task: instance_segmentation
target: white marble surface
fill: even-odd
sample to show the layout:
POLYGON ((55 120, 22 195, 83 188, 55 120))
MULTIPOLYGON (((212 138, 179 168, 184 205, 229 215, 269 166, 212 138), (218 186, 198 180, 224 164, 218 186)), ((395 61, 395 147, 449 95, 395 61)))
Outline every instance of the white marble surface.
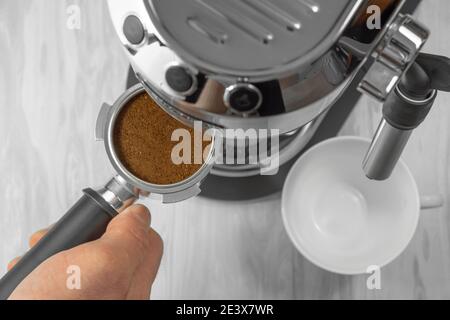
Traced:
MULTIPOLYGON (((112 172, 101 145, 93 140, 93 128, 101 102, 112 102, 123 90, 128 64, 110 23, 104 1, 98 0, 2 0, 0 4, 0 173, 1 180, 0 199, 2 206, 0 214, 0 273, 4 273, 7 261, 26 249, 28 234, 56 220, 79 197, 81 188, 104 183, 112 172), (66 9, 72 3, 81 7, 81 30, 66 29, 66 9)), ((449 206, 424 212, 414 239, 402 256, 382 270, 382 291, 367 291, 365 276, 351 277, 332 274, 315 267, 294 250, 282 226, 279 195, 260 201, 228 203, 197 198, 175 205, 162 205, 146 200, 153 214, 153 224, 165 240, 165 255, 153 292, 155 299, 196 298, 336 299, 343 298, 371 299, 376 298, 450 298, 450 235, 449 206)), ((404 157, 416 177, 420 190, 424 194, 442 193, 450 202, 450 125, 450 94, 441 94, 429 118, 413 136, 404 157)), ((425 0, 416 15, 433 31, 426 51, 450 56, 450 2, 446 0, 425 0)), ((380 117, 380 105, 363 98, 340 133, 370 137, 374 131, 380 117)))

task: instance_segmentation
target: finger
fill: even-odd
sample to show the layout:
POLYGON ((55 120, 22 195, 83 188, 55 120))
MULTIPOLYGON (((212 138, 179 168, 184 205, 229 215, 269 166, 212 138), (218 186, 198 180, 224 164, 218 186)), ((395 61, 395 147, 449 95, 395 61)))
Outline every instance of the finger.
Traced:
POLYGON ((132 273, 141 264, 149 249, 151 244, 148 234, 151 218, 149 210, 145 206, 139 205, 134 205, 126 210, 111 221, 105 233, 99 241, 104 245, 109 246, 111 250, 114 250, 117 260, 124 261, 129 269, 132 273))
POLYGON ((16 257, 16 258, 9 262, 7 268, 8 271, 10 271, 17 263, 21 258, 22 257, 16 257))
POLYGON ((31 249, 33 247, 45 236, 49 229, 45 228, 47 229, 43 229, 36 232, 31 236, 29 240, 29 245, 31 249))
POLYGON ((142 263, 138 267, 131 282, 131 285, 128 294, 127 299, 134 300, 138 299, 141 300, 148 300, 150 296, 152 285, 156 277, 161 261, 163 253, 163 242, 159 234, 154 229, 149 229, 148 236, 150 239, 150 247, 145 256, 142 263))

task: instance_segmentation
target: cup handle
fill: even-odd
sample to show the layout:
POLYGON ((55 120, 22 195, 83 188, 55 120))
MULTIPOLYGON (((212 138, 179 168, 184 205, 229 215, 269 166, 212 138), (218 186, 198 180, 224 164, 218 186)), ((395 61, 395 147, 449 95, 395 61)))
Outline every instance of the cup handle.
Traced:
POLYGON ((420 198, 421 208, 422 210, 439 208, 443 206, 444 204, 444 199, 442 195, 427 195, 425 196, 421 196, 420 198))

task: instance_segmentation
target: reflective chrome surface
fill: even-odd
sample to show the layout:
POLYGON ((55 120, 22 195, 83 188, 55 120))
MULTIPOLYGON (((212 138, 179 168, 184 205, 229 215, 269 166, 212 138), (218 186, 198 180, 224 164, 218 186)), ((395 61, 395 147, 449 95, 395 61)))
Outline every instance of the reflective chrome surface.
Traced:
MULTIPOLYGON (((316 132, 326 113, 322 115, 301 128, 290 133, 281 135, 280 138, 279 145, 278 162, 280 167, 282 166, 297 156, 305 147, 308 144, 312 137, 316 132)), ((239 178, 257 176, 261 174, 262 164, 260 163, 254 164, 248 163, 244 165, 235 165, 217 164, 212 168, 211 173, 217 176, 231 178, 239 178)), ((248 148, 244 150, 246 153, 248 148)))
MULTIPOLYGON (((414 130, 407 130, 396 127, 392 125, 384 118, 383 118, 374 136, 371 144, 363 163, 363 168, 365 173, 368 178, 381 181, 388 179, 391 175, 411 135, 414 130)), ((392 100, 398 103, 406 102, 413 110, 415 106, 431 104, 432 105, 437 95, 437 91, 435 89, 426 100, 415 100, 402 92, 400 88, 397 87, 393 93, 401 100, 392 100)))
MULTIPOLYGON (((129 1, 109 0, 110 13, 117 32, 129 57, 136 75, 147 91, 166 112, 187 123, 200 120, 213 127, 244 129, 277 129, 281 137, 296 131, 302 133, 287 150, 301 146, 314 131, 313 123, 326 113, 343 92, 359 70, 368 62, 373 62, 360 86, 361 91, 383 102, 412 63, 428 37, 428 31, 410 17, 398 14, 405 0, 377 1, 276 0, 272 1, 234 0, 133 0, 129 1), (230 105, 230 93, 247 86, 261 93, 262 103, 236 113, 237 108, 230 105), (122 30, 124 19, 130 15, 138 16, 145 29, 147 40, 136 46, 130 45, 122 30), (167 78, 167 69, 174 65, 182 65, 187 76, 195 78, 195 92, 176 92, 176 85, 167 78), (381 29, 371 30, 366 26, 367 6, 379 3, 383 13, 381 29)), ((396 134, 383 123, 365 165, 369 172, 382 170, 372 157, 389 162, 381 150, 389 149, 394 163, 395 153, 401 153, 404 132, 396 134)), ((216 166, 213 171, 223 176, 251 174, 257 171, 257 166, 216 166)), ((247 98, 238 101, 251 101, 247 98)))
MULTIPOLYGON (((152 96, 160 101, 163 108, 173 115, 188 122, 197 119, 218 127, 229 128, 251 128, 278 129, 282 135, 305 126, 328 109, 342 93, 364 60, 339 46, 339 36, 365 28, 365 21, 358 18, 359 12, 369 1, 277 0, 281 8, 288 6, 304 7, 304 3, 318 3, 321 11, 316 13, 320 19, 303 18, 302 23, 304 28, 296 32, 294 20, 286 17, 285 12, 267 11, 269 1, 256 2, 249 0, 217 1, 220 11, 228 19, 233 9, 229 2, 238 8, 242 5, 253 6, 254 13, 244 10, 239 14, 246 14, 256 20, 259 26, 263 21, 268 30, 276 30, 273 35, 278 35, 268 47, 261 45, 268 51, 257 50, 261 43, 251 39, 245 44, 254 48, 245 55, 232 61, 234 65, 222 60, 228 57, 224 53, 212 62, 209 50, 197 57, 195 45, 200 47, 221 46, 221 42, 230 39, 219 34, 205 36, 201 33, 203 22, 189 20, 185 13, 174 10, 175 21, 160 21, 156 16, 167 17, 169 11, 168 2, 160 3, 155 8, 151 7, 153 1, 141 0, 108 0, 113 23, 138 77, 152 96), (243 83, 249 83, 258 87, 263 97, 263 104, 256 112, 239 114, 230 112, 223 99, 227 88, 243 83), (188 97, 173 90, 166 80, 165 74, 168 67, 174 63, 184 65, 198 80, 197 91, 188 97), (138 16, 145 27, 148 39, 143 45, 130 46, 122 30, 124 19, 131 14, 138 16), (304 46, 311 51, 281 66, 268 58, 267 52, 276 51, 278 55, 283 52, 287 55, 296 54, 282 47, 291 45, 298 46, 302 43, 289 43, 291 37, 311 37, 309 44, 304 46), (319 28, 306 36, 302 31, 320 24, 326 25, 325 29, 319 28), (340 10, 321 15, 328 7, 339 6, 340 10), (184 33, 191 34, 192 38, 181 38, 184 33), (280 17, 287 28, 280 28, 280 17), (219 72, 226 64, 229 71, 219 72), (257 68, 257 63, 264 64, 266 68, 257 68), (218 40, 219 44, 214 44, 211 37, 218 40), (184 25, 183 31, 175 27, 184 25), (324 30, 331 30, 328 35, 324 30), (192 53, 187 52, 190 47, 192 53), (292 31, 288 30, 290 24, 292 31)), ((392 17, 396 16, 404 1, 391 0, 389 10, 392 17)), ((190 0, 182 2, 184 6, 195 6, 214 5, 208 0, 190 0)), ((232 55, 244 48, 231 43, 224 43, 223 52, 230 51, 232 55)), ((233 29, 240 41, 246 37, 244 31, 236 32, 226 19, 224 29, 233 29)), ((382 38, 374 37, 367 45, 368 55, 382 38)), ((392 20, 389 16, 380 30, 374 33, 384 34, 392 20)), ((211 14, 208 10, 200 19, 207 20, 211 14)))
POLYGON ((394 89, 405 71, 407 71, 414 62, 417 56, 429 37, 429 30, 408 15, 400 15, 389 28, 386 36, 374 52, 373 54, 375 61, 368 71, 366 76, 361 83, 359 89, 362 92, 371 96, 381 102, 385 101, 388 96, 394 89))
POLYGON ((150 16, 153 25, 160 37, 161 41, 175 52, 186 62, 207 75, 217 75, 235 82, 237 78, 248 78, 252 82, 260 82, 282 77, 311 64, 330 49, 347 26, 365 0, 183 0, 143 0, 146 14, 150 16))
POLYGON ((363 165, 364 172, 368 178, 375 180, 385 180, 389 178, 397 163, 413 131, 414 130, 404 130, 398 129, 392 126, 383 118, 373 139, 372 143, 364 160, 363 165))
POLYGON ((97 193, 119 213, 121 212, 133 204, 139 198, 140 192, 135 188, 126 182, 123 178, 119 176, 115 176, 103 187, 96 190, 97 193))

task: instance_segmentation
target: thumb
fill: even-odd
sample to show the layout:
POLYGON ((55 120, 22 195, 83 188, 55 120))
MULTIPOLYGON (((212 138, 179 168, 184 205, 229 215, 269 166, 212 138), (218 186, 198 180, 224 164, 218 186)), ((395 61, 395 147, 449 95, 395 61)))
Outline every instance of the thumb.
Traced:
POLYGON ((133 205, 120 214, 111 221, 105 233, 99 241, 113 250, 117 260, 125 262, 130 270, 135 270, 143 261, 151 247, 151 242, 153 238, 149 236, 151 217, 149 210, 145 206, 139 205, 133 205))

